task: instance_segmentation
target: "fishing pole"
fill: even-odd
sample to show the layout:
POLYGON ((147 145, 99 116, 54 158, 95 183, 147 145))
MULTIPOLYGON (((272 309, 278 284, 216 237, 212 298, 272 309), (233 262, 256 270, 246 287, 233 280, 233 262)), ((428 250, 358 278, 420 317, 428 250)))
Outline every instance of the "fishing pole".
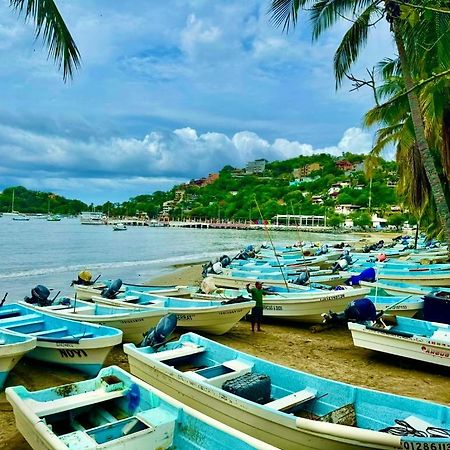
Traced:
POLYGON ((285 275, 281 266, 279 258, 277 253, 276 252, 274 244, 271 236, 265 223, 264 222, 263 216, 255 195, 254 199, 262 221, 264 226, 264 230, 265 230, 268 236, 270 243, 271 243, 274 254, 280 269, 281 274, 286 287, 287 291, 290 292, 287 280, 286 281, 285 275))
MULTIPOLYGON (((303 246, 301 238, 300 231, 299 223, 297 221, 297 226, 296 228, 299 239, 300 247, 301 252, 306 275, 308 280, 310 279, 310 273, 307 265, 306 260, 303 249, 303 246)), ((291 207, 294 217, 295 215, 295 213, 293 205, 291 200, 291 207)), ((312 288, 311 283, 309 283, 310 285, 311 290, 312 288)))

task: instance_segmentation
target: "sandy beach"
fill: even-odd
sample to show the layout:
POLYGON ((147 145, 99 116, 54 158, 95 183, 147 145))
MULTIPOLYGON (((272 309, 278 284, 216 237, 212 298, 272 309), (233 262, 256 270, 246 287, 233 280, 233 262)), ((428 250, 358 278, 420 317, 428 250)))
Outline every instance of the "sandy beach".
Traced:
MULTIPOLYGON (((410 396, 450 405, 449 371, 444 368, 414 361, 377 353, 368 350, 354 348, 349 331, 345 328, 327 330, 320 333, 312 333, 307 325, 291 324, 273 321, 264 323, 264 332, 252 333, 248 322, 241 321, 226 335, 213 337, 218 342, 263 358, 310 373, 361 386, 398 394, 410 396)), ((24 358, 18 364, 7 379, 6 386, 24 384, 30 391, 85 379, 83 375, 71 371, 52 367, 24 358)), ((31 449, 15 427, 14 416, 3 391, 0 395, 0 449, 22 450, 31 449)), ((201 264, 180 267, 172 274, 152 279, 152 284, 191 284, 200 280, 201 264)), ((107 360, 106 365, 114 364, 128 370, 127 358, 119 345, 112 351, 107 360)))

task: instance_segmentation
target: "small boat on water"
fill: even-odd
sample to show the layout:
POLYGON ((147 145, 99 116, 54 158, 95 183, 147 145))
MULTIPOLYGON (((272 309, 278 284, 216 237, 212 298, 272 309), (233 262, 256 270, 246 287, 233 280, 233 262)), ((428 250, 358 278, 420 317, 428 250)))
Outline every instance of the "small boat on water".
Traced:
POLYGON ((14 221, 29 221, 30 219, 29 217, 23 214, 17 214, 19 215, 14 215, 13 218, 14 221))
POLYGON ((348 327, 352 334, 354 345, 360 347, 422 361, 445 366, 450 368, 450 326, 437 323, 397 316, 394 325, 379 326, 348 322, 348 327))
POLYGON ((176 298, 164 297, 133 291, 129 291, 130 295, 119 299, 108 299, 101 297, 93 297, 93 302, 104 305, 131 308, 136 308, 141 311, 148 311, 157 308, 164 308, 166 312, 176 314, 177 318, 177 326, 188 331, 193 330, 215 335, 220 335, 227 332, 255 306, 255 302, 249 299, 235 302, 236 296, 228 302, 224 301, 180 299, 176 298))
POLYGON ((266 444, 207 417, 139 380, 118 367, 112 366, 101 370, 96 378, 37 391, 29 391, 23 386, 7 387, 5 396, 13 408, 17 428, 34 450, 90 450, 99 449, 117 450, 186 449, 193 450, 208 449, 227 450, 274 449, 270 445, 266 444))
POLYGON ((25 335, 36 338, 36 346, 25 355, 30 358, 75 369, 91 375, 97 375, 112 347, 122 342, 122 332, 116 329, 98 325, 79 322, 51 316, 44 311, 17 303, 12 303, 0 307, 0 329, 13 331, 25 335))
POLYGON ((131 373, 199 411, 241 431, 283 449, 348 450, 372 448, 388 450, 411 449, 436 448, 450 446, 450 407, 420 400, 371 390, 327 379, 285 367, 230 348, 189 332, 176 341, 169 342, 156 350, 151 347, 137 348, 131 344, 124 345, 124 351, 128 355, 131 373))
POLYGON ((61 217, 58 215, 54 214, 50 214, 48 215, 46 220, 49 221, 53 222, 57 222, 61 221, 61 217))
POLYGON ((19 361, 21 357, 36 347, 36 337, 16 333, 4 329, 0 331, 0 389, 2 389, 5 381, 9 373, 19 361))
POLYGON ((168 313, 166 310, 159 308, 140 310, 133 308, 122 308, 91 303, 69 298, 60 299, 60 303, 47 306, 29 305, 29 307, 33 309, 55 317, 70 319, 73 321, 83 322, 91 324, 106 325, 117 329, 123 331, 123 342, 129 342, 138 343, 142 340, 143 334, 156 325, 161 318, 168 313))
POLYGON ((117 223, 113 225, 113 231, 122 231, 127 230, 127 226, 123 223, 117 223))

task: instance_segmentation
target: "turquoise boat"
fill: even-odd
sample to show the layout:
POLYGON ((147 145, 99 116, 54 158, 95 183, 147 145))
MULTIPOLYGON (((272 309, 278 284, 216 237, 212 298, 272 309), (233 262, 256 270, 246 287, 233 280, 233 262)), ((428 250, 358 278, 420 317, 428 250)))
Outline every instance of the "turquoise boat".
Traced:
POLYGON ((0 307, 0 330, 7 330, 19 333, 23 336, 28 336, 36 339, 36 347, 25 354, 29 358, 38 360, 48 363, 65 366, 95 376, 101 368, 112 347, 122 342, 122 332, 114 328, 79 322, 51 316, 42 311, 37 310, 18 303, 13 303, 0 307))
POLYGON ((19 361, 21 357, 36 347, 36 338, 31 336, 24 335, 5 330, 0 330, 0 389, 2 389, 5 381, 9 373, 19 361))
POLYGON ((327 379, 288 368, 230 348, 190 332, 156 350, 151 347, 138 348, 131 344, 124 345, 124 351, 128 355, 131 372, 169 395, 177 398, 193 408, 243 432, 283 449, 346 450, 359 450, 367 448, 393 450, 445 449, 450 447, 450 407, 417 399, 371 390, 327 379))
POLYGON ((32 392, 21 386, 10 387, 6 389, 6 397, 13 407, 17 427, 32 448, 38 450, 83 450, 106 449, 110 450, 165 449, 190 450, 212 449, 217 450, 249 450, 253 449, 272 450, 271 446, 230 428, 188 407, 160 392, 117 367, 112 366, 101 370, 97 377, 93 379, 32 392))

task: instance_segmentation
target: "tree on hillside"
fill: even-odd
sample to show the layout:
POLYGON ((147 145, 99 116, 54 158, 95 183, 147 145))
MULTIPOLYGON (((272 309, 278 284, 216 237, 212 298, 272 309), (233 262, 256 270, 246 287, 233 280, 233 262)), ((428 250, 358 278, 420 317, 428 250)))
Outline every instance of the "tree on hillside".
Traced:
MULTIPOLYGON (((335 54, 334 61, 334 67, 337 84, 339 86, 352 65, 358 58, 360 50, 366 43, 370 26, 385 17, 389 23, 391 32, 398 50, 401 71, 405 85, 411 119, 417 151, 424 168, 442 225, 445 231, 448 244, 450 245, 450 215, 449 206, 445 198, 444 189, 438 174, 438 169, 425 136, 424 124, 411 64, 423 54, 423 47, 412 45, 416 42, 409 37, 415 37, 418 44, 423 33, 431 27, 443 22, 448 26, 448 20, 439 10, 433 11, 425 6, 418 9, 413 5, 405 1, 398 1, 390 0, 383 2, 376 0, 272 0, 271 10, 273 22, 287 31, 297 23, 299 10, 308 5, 313 26, 313 37, 317 39, 321 34, 343 18, 348 18, 351 24, 344 36, 335 54), (408 27, 407 21, 408 13, 414 17, 414 26, 408 27), (408 51, 412 53, 414 57, 408 56, 408 51)), ((441 1, 437 0, 433 3, 439 5, 441 1)))
POLYGON ((54 1, 52 0, 10 0, 10 6, 20 14, 24 14, 26 20, 30 20, 34 22, 36 37, 42 36, 43 41, 48 48, 49 57, 53 59, 60 69, 62 68, 64 81, 73 77, 74 70, 80 67, 80 53, 54 1))

